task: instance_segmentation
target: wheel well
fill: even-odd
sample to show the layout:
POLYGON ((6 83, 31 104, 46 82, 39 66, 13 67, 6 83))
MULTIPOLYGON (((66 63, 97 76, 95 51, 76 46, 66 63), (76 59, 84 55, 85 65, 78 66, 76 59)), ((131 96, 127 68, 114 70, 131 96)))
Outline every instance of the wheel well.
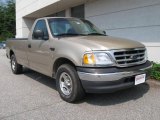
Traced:
POLYGON ((11 57, 14 53, 11 49, 10 51, 10 55, 9 53, 10 57, 11 59, 11 57))
POLYGON ((71 61, 65 58, 60 58, 56 60, 53 66, 53 75, 55 75, 59 67, 63 64, 69 64, 73 66, 74 67, 75 67, 74 63, 71 61))

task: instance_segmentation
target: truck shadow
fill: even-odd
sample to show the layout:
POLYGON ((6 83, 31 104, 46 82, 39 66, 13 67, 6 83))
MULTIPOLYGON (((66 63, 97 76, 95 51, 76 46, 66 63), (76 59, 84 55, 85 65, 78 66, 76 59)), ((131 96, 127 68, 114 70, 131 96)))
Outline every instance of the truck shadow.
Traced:
POLYGON ((25 68, 24 69, 23 74, 32 79, 45 85, 55 90, 56 90, 56 81, 54 79, 44 75, 35 71, 25 68))
MULTIPOLYGON (((135 87, 123 90, 113 93, 97 94, 87 94, 85 98, 85 99, 82 100, 74 104, 81 104, 86 103, 99 106, 107 106, 119 104, 126 102, 133 101, 138 99, 142 97, 148 92, 150 88, 149 84, 145 83, 135 87)), ((31 70, 25 69, 24 71, 24 75, 31 78, 36 81, 41 83, 55 90, 56 90, 56 82, 55 80, 51 78, 36 72, 31 70)))
POLYGON ((118 104, 124 103, 125 102, 134 101, 142 97, 147 93, 150 88, 149 84, 147 83, 145 83, 138 86, 135 86, 135 87, 119 91, 118 91, 114 93, 98 94, 88 94, 86 99, 85 102, 87 102, 89 104, 100 106, 108 106, 118 104))

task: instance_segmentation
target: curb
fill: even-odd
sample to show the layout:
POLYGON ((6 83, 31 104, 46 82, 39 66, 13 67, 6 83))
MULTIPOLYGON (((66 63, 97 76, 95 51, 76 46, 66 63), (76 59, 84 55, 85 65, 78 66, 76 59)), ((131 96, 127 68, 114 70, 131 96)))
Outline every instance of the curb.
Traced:
POLYGON ((156 80, 152 79, 148 80, 148 82, 155 84, 160 85, 160 82, 156 80))

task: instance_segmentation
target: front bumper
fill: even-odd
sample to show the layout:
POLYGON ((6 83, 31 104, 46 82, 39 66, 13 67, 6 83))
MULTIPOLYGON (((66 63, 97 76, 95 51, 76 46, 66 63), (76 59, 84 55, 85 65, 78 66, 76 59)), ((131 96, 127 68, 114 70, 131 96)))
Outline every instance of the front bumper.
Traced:
POLYGON ((81 81, 82 85, 86 92, 91 93, 107 93, 116 91, 134 86, 135 82, 135 76, 138 75, 142 74, 146 74, 146 81, 149 77, 149 71, 152 66, 151 62, 148 61, 144 64, 132 67, 124 68, 111 67, 109 68, 87 68, 77 67, 78 74, 81 81))

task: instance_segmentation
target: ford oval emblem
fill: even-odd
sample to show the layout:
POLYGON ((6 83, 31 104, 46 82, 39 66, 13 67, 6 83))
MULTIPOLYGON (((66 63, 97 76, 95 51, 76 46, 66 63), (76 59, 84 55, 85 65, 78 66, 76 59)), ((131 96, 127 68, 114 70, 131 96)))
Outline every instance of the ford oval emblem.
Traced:
POLYGON ((130 59, 135 60, 139 57, 136 55, 132 55, 130 58, 130 59))

